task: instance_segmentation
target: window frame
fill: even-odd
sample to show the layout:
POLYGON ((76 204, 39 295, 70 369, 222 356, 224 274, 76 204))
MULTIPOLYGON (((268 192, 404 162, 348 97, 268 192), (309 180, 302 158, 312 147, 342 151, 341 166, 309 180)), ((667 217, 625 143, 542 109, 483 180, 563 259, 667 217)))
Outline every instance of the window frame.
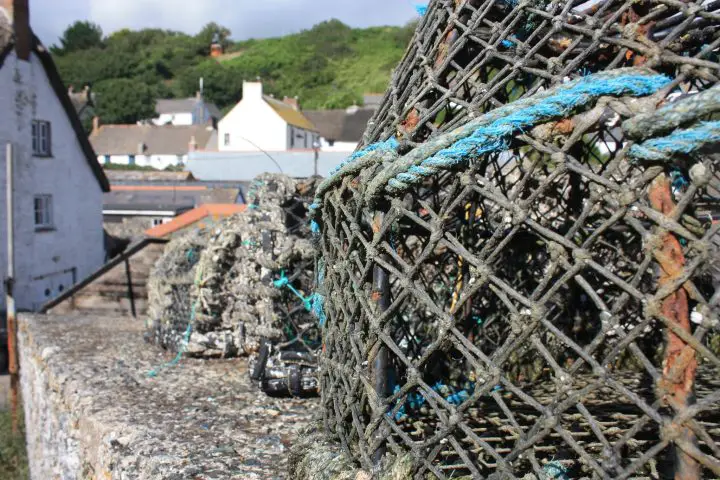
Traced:
POLYGON ((36 231, 40 231, 55 230, 53 200, 52 194, 36 194, 33 198, 33 206, 34 226, 36 231))
POLYGON ((31 143, 33 156, 38 157, 52 157, 52 133, 51 122, 46 120, 35 119, 32 121, 31 132, 31 143))

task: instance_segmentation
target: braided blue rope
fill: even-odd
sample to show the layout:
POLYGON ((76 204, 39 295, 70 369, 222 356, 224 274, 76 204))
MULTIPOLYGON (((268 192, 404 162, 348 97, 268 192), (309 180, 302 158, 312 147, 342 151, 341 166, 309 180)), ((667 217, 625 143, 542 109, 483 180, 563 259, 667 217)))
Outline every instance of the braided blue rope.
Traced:
POLYGON ((679 154, 687 155, 705 146, 720 142, 720 121, 709 121, 702 122, 690 128, 682 130, 677 130, 670 134, 663 137, 650 139, 640 144, 633 145, 628 152, 628 156, 633 159, 651 161, 669 161, 679 154))
POLYGON ((637 96, 651 94, 669 83, 670 79, 663 75, 647 75, 629 74, 610 78, 596 78, 592 75, 582 78, 573 85, 522 109, 511 111, 506 115, 478 128, 469 136, 457 141, 449 147, 437 152, 417 165, 413 165, 405 172, 400 173, 388 181, 385 190, 391 193, 401 192, 413 185, 420 183, 424 178, 438 173, 443 170, 456 168, 466 163, 468 158, 508 149, 514 135, 551 120, 569 116, 574 110, 595 100, 601 96, 614 95, 630 95, 637 96))
POLYGON ((356 160, 365 156, 372 152, 381 151, 388 151, 397 149, 399 143, 395 137, 392 137, 387 140, 371 144, 362 149, 357 151, 352 154, 344 161, 339 164, 329 172, 329 177, 332 177, 346 166, 352 163, 356 160))

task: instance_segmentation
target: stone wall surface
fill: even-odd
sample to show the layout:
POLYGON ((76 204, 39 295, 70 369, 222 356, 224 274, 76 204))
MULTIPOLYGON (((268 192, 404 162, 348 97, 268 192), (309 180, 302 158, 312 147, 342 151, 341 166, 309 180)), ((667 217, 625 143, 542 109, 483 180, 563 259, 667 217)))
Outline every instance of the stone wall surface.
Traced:
POLYGON ((318 402, 311 399, 276 399, 267 397, 250 384, 244 359, 209 361, 183 358, 178 365, 157 369, 172 357, 142 340, 143 322, 127 318, 21 315, 19 335, 22 391, 27 429, 28 452, 32 479, 178 479, 287 479, 287 450, 295 442, 298 431, 307 426, 318 402), (152 369, 158 370, 156 376, 148 375, 152 369))

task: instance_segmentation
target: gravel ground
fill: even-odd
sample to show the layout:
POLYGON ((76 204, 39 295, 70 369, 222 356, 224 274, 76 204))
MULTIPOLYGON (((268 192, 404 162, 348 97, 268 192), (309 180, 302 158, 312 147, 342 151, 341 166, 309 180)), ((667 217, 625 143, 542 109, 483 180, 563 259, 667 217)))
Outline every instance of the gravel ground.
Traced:
MULTIPOLYGON (((68 434, 79 441, 79 457, 86 470, 106 470, 112 478, 175 479, 287 479, 287 453, 299 430, 307 425, 318 405, 315 399, 269 398, 250 383, 245 359, 217 360, 182 359, 178 365, 161 368, 154 378, 147 373, 172 359, 172 355, 142 340, 143 321, 119 318, 64 317, 26 316, 21 320, 24 354, 45 369, 39 369, 50 391, 40 403, 47 403, 47 407, 35 405, 30 408, 47 410, 39 416, 69 415, 78 420, 68 434), (93 430, 90 436, 84 429, 93 430), (55 412, 67 408, 68 412, 55 412)), ((53 450, 54 446, 33 449, 33 438, 48 437, 29 431, 31 462, 35 461, 32 452, 53 450)))

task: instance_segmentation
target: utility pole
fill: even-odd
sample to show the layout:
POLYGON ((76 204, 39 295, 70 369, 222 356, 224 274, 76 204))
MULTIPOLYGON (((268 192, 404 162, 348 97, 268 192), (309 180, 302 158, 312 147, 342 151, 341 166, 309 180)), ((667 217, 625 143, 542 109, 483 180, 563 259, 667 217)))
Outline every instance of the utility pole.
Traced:
POLYGON ((14 269, 14 251, 13 190, 14 186, 13 177, 13 147, 11 142, 6 145, 6 194, 7 216, 7 277, 5 281, 6 297, 8 341, 9 370, 11 383, 10 394, 13 433, 17 434, 19 430, 18 396, 19 384, 19 371, 17 345, 17 330, 15 304, 13 290, 15 273, 14 269))
POLYGON ((313 142, 314 158, 314 176, 317 177, 318 175, 318 165, 319 151, 320 145, 318 141, 317 140, 313 142))

